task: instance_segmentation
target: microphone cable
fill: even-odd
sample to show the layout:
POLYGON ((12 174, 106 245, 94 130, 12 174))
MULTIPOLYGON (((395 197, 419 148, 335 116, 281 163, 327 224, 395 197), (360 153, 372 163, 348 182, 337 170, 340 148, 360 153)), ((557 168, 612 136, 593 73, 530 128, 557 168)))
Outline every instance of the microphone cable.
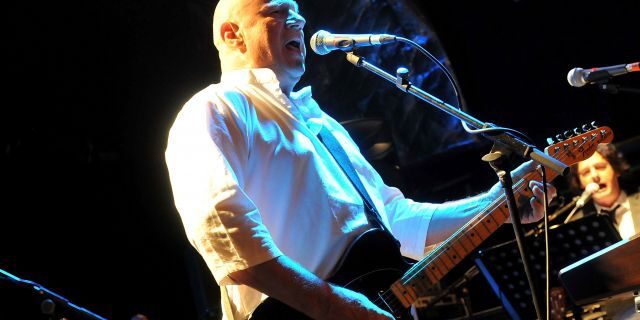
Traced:
POLYGON ((541 170, 541 176, 543 187, 543 205, 544 211, 543 215, 544 225, 545 252, 545 282, 546 294, 544 295, 546 302, 545 300, 546 313, 545 318, 550 319, 551 312, 550 311, 550 265, 549 232, 549 219, 547 211, 548 207, 546 169, 544 166, 540 166, 541 170))
MULTIPOLYGON (((436 63, 443 72, 452 86, 457 102, 457 108, 461 110, 462 105, 462 101, 459 94, 460 90, 458 85, 449 71, 438 59, 420 45, 413 41, 403 37, 396 36, 396 41, 407 43, 429 58, 432 62, 436 63)), ((527 141, 528 143, 533 144, 532 139, 523 133, 514 129, 502 127, 490 127, 475 129, 470 128, 466 122, 461 121, 462 125, 466 132, 473 134, 479 134, 491 132, 510 132, 515 134, 527 141)))

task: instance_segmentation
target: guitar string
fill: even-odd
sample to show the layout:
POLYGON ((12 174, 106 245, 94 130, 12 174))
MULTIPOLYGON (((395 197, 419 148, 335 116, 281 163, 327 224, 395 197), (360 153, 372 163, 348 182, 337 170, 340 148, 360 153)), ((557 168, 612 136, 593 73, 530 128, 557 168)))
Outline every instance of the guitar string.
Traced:
MULTIPOLYGON (((424 264, 428 264, 445 255, 447 250, 453 246, 449 245, 456 240, 460 240, 468 233, 474 230, 489 216, 495 213, 497 209, 499 209, 504 201, 505 196, 501 195, 498 199, 490 204, 481 214, 474 216, 468 225, 458 230, 446 241, 441 245, 436 248, 431 260, 429 263, 421 263, 424 264)), ((516 184, 515 191, 521 196, 526 196, 530 192, 521 192, 525 189, 527 189, 525 182, 535 179, 535 174, 532 173, 524 177, 516 184)), ((416 274, 406 277, 406 281, 410 281, 416 274)), ((420 270, 412 270, 417 274, 420 273, 420 270)))
MULTIPOLYGON (((505 195, 503 194, 496 200, 489 205, 484 211, 476 216, 453 234, 426 257, 411 268, 401 279, 404 285, 412 281, 416 276, 420 275, 426 266, 442 256, 446 250, 441 250, 454 240, 458 240, 465 236, 468 231, 470 225, 473 225, 471 229, 475 229, 478 224, 489 215, 488 212, 493 213, 501 204, 505 195), (418 270, 417 266, 422 266, 418 270), (407 274, 411 276, 406 277, 407 274), (409 279, 404 280, 405 277, 409 279)), ((516 183, 516 191, 520 194, 521 189, 527 189, 528 187, 523 188, 525 180, 527 183, 535 178, 535 176, 540 176, 539 172, 536 170, 526 175, 516 183)), ((398 300, 394 293, 389 289, 384 292, 376 301, 382 298, 386 301, 392 297, 396 298, 390 303, 396 304, 398 300)), ((574 149, 579 149, 588 143, 592 143, 596 140, 594 135, 591 140, 583 138, 579 146, 574 146, 574 149)), ((570 150, 563 150, 558 155, 558 160, 566 160, 570 154, 570 150)), ((605 131, 602 127, 601 132, 604 141, 604 135, 605 131)), ((554 180, 557 174, 549 179, 554 180)), ((450 270, 447 270, 443 276, 444 277, 450 270)), ((466 252, 467 255, 472 252, 466 252)), ((447 247, 451 248, 452 246, 447 247)))
MULTIPOLYGON (((428 265, 445 254, 448 249, 453 248, 453 245, 448 245, 455 240, 459 240, 471 230, 476 228, 486 217, 494 213, 495 210, 503 204, 500 204, 504 199, 504 195, 501 195, 498 199, 493 202, 481 213, 472 218, 467 224, 458 230, 440 245, 434 249, 427 259, 425 259, 415 265, 403 277, 404 281, 409 282, 417 275, 422 273, 422 265, 428 265), (471 228, 468 227, 472 224, 471 228)), ((526 175, 516 183, 516 188, 515 188, 519 195, 523 196, 521 190, 529 188, 524 183, 540 177, 539 172, 536 170, 526 175)), ((569 152, 565 150, 565 152, 558 154, 558 160, 565 160, 569 152)), ((582 148, 586 144, 591 141, 586 140, 582 140, 581 144, 574 147, 576 149, 582 148)), ((523 195, 527 196, 532 193, 528 191, 523 195)), ((551 177, 550 181, 553 179, 558 175, 551 177)), ((465 254, 472 253, 470 252, 466 252, 465 254)))
POLYGON ((381 295, 378 295, 378 298, 374 300, 374 304, 380 306, 380 302, 378 301, 382 300, 386 306, 393 310, 390 310, 394 315, 398 313, 398 310, 404 309, 404 305, 403 307, 397 300, 397 298, 390 301, 386 300, 391 298, 395 296, 389 296, 385 298, 381 297, 381 295))
MULTIPOLYGON (((455 232, 449 239, 435 249, 433 254, 429 256, 432 259, 426 259, 421 263, 416 264, 418 268, 409 270, 405 276, 401 280, 404 286, 405 285, 414 280, 416 276, 422 275, 424 268, 420 267, 422 265, 427 265, 440 258, 443 254, 447 254, 444 252, 453 246, 445 246, 454 240, 460 240, 469 230, 466 229, 475 229, 483 220, 497 209, 502 204, 497 204, 502 202, 504 195, 503 195, 488 206, 483 212, 476 216, 464 227, 455 232), (471 228, 468 228, 471 223, 473 223, 471 228)), ((520 193, 525 185, 524 183, 536 178, 536 173, 531 173, 521 179, 516 185, 516 191, 520 193)), ((382 295, 386 299, 395 295, 389 289, 382 295)), ((451 270, 445 270, 444 275, 451 270)), ((467 255, 471 252, 467 252, 465 254, 467 255)))
MULTIPOLYGON (((431 254, 427 256, 428 258, 416 263, 401 279, 404 286, 418 275, 422 274, 423 266, 428 265, 445 254, 443 248, 445 248, 447 243, 449 243, 454 240, 460 235, 464 236, 463 232, 468 232, 468 229, 473 229, 485 218, 489 215, 488 212, 493 212, 497 206, 499 207, 504 195, 501 195, 501 197, 492 202, 483 212, 477 215, 460 229, 455 232, 449 239, 445 241, 435 249, 433 250, 431 254), (409 279, 405 280, 404 278, 407 278, 407 274, 409 279), (470 224, 472 228, 469 228, 470 224), (488 210, 492 208, 494 209, 488 210)), ((519 192, 527 178, 533 177, 536 173, 530 173, 516 183, 516 188, 519 192)), ((385 300, 396 295, 390 290, 388 290, 382 295, 385 300)), ((449 271, 445 271, 445 273, 449 271)))
MULTIPOLYGON (((423 263, 417 263, 414 267, 418 267, 414 271, 413 267, 401 279, 402 284, 405 285, 414 280, 416 276, 418 276, 422 274, 426 266, 430 264, 434 261, 439 258, 444 254, 446 249, 442 250, 445 246, 444 244, 462 237, 454 237, 455 233, 446 241, 441 245, 434 249, 433 253, 428 256, 428 259, 423 260, 423 263)), ((475 222, 470 229, 474 229, 479 223, 482 223, 482 220, 488 216, 487 211, 491 212, 494 210, 488 210, 495 203, 492 203, 484 212, 473 218, 471 222, 475 222), (480 217, 481 219, 475 219, 480 217)), ((382 296, 386 299, 390 297, 394 297, 395 295, 391 290, 387 290, 382 296)), ((459 230, 456 234, 464 236, 462 233, 464 231, 468 231, 469 224, 466 229, 465 226, 459 230)), ((451 270, 445 270, 443 277, 450 271, 451 270)), ((524 181, 519 181, 520 186, 517 187, 522 188, 522 182, 524 181)), ((496 200, 500 201, 502 197, 496 200)), ((521 179, 525 180, 526 178, 521 179)))

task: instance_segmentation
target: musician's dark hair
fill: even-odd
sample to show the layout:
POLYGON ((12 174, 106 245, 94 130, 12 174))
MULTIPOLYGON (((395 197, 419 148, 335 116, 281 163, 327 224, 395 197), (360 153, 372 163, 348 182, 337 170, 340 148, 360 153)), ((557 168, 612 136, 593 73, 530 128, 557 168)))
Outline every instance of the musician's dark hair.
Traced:
MULTIPOLYGON (((600 154, 611 165, 613 169, 617 174, 622 175, 630 170, 630 166, 622 153, 611 143, 605 144, 599 144, 597 147, 596 152, 600 154)), ((570 167, 571 173, 569 179, 570 187, 577 189, 577 190, 581 189, 580 185, 578 169, 578 164, 576 163, 570 167)))

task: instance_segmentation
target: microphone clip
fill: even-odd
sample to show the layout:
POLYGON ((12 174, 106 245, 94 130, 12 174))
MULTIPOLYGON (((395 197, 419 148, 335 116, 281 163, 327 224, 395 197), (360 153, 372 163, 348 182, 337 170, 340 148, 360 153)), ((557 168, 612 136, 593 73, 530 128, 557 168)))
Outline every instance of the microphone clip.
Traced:
POLYGON ((396 81, 395 83, 397 87, 401 90, 407 93, 409 89, 412 85, 412 84, 409 79, 409 73, 410 73, 408 69, 404 67, 401 67, 396 70, 396 81))

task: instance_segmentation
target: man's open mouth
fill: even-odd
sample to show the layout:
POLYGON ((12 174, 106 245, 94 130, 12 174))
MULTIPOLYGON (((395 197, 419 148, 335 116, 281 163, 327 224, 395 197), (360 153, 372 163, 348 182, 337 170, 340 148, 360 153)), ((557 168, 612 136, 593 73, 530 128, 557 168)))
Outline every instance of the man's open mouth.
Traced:
POLYGON ((299 51, 300 49, 300 42, 297 40, 291 40, 286 44, 286 48, 287 48, 291 50, 299 51))

